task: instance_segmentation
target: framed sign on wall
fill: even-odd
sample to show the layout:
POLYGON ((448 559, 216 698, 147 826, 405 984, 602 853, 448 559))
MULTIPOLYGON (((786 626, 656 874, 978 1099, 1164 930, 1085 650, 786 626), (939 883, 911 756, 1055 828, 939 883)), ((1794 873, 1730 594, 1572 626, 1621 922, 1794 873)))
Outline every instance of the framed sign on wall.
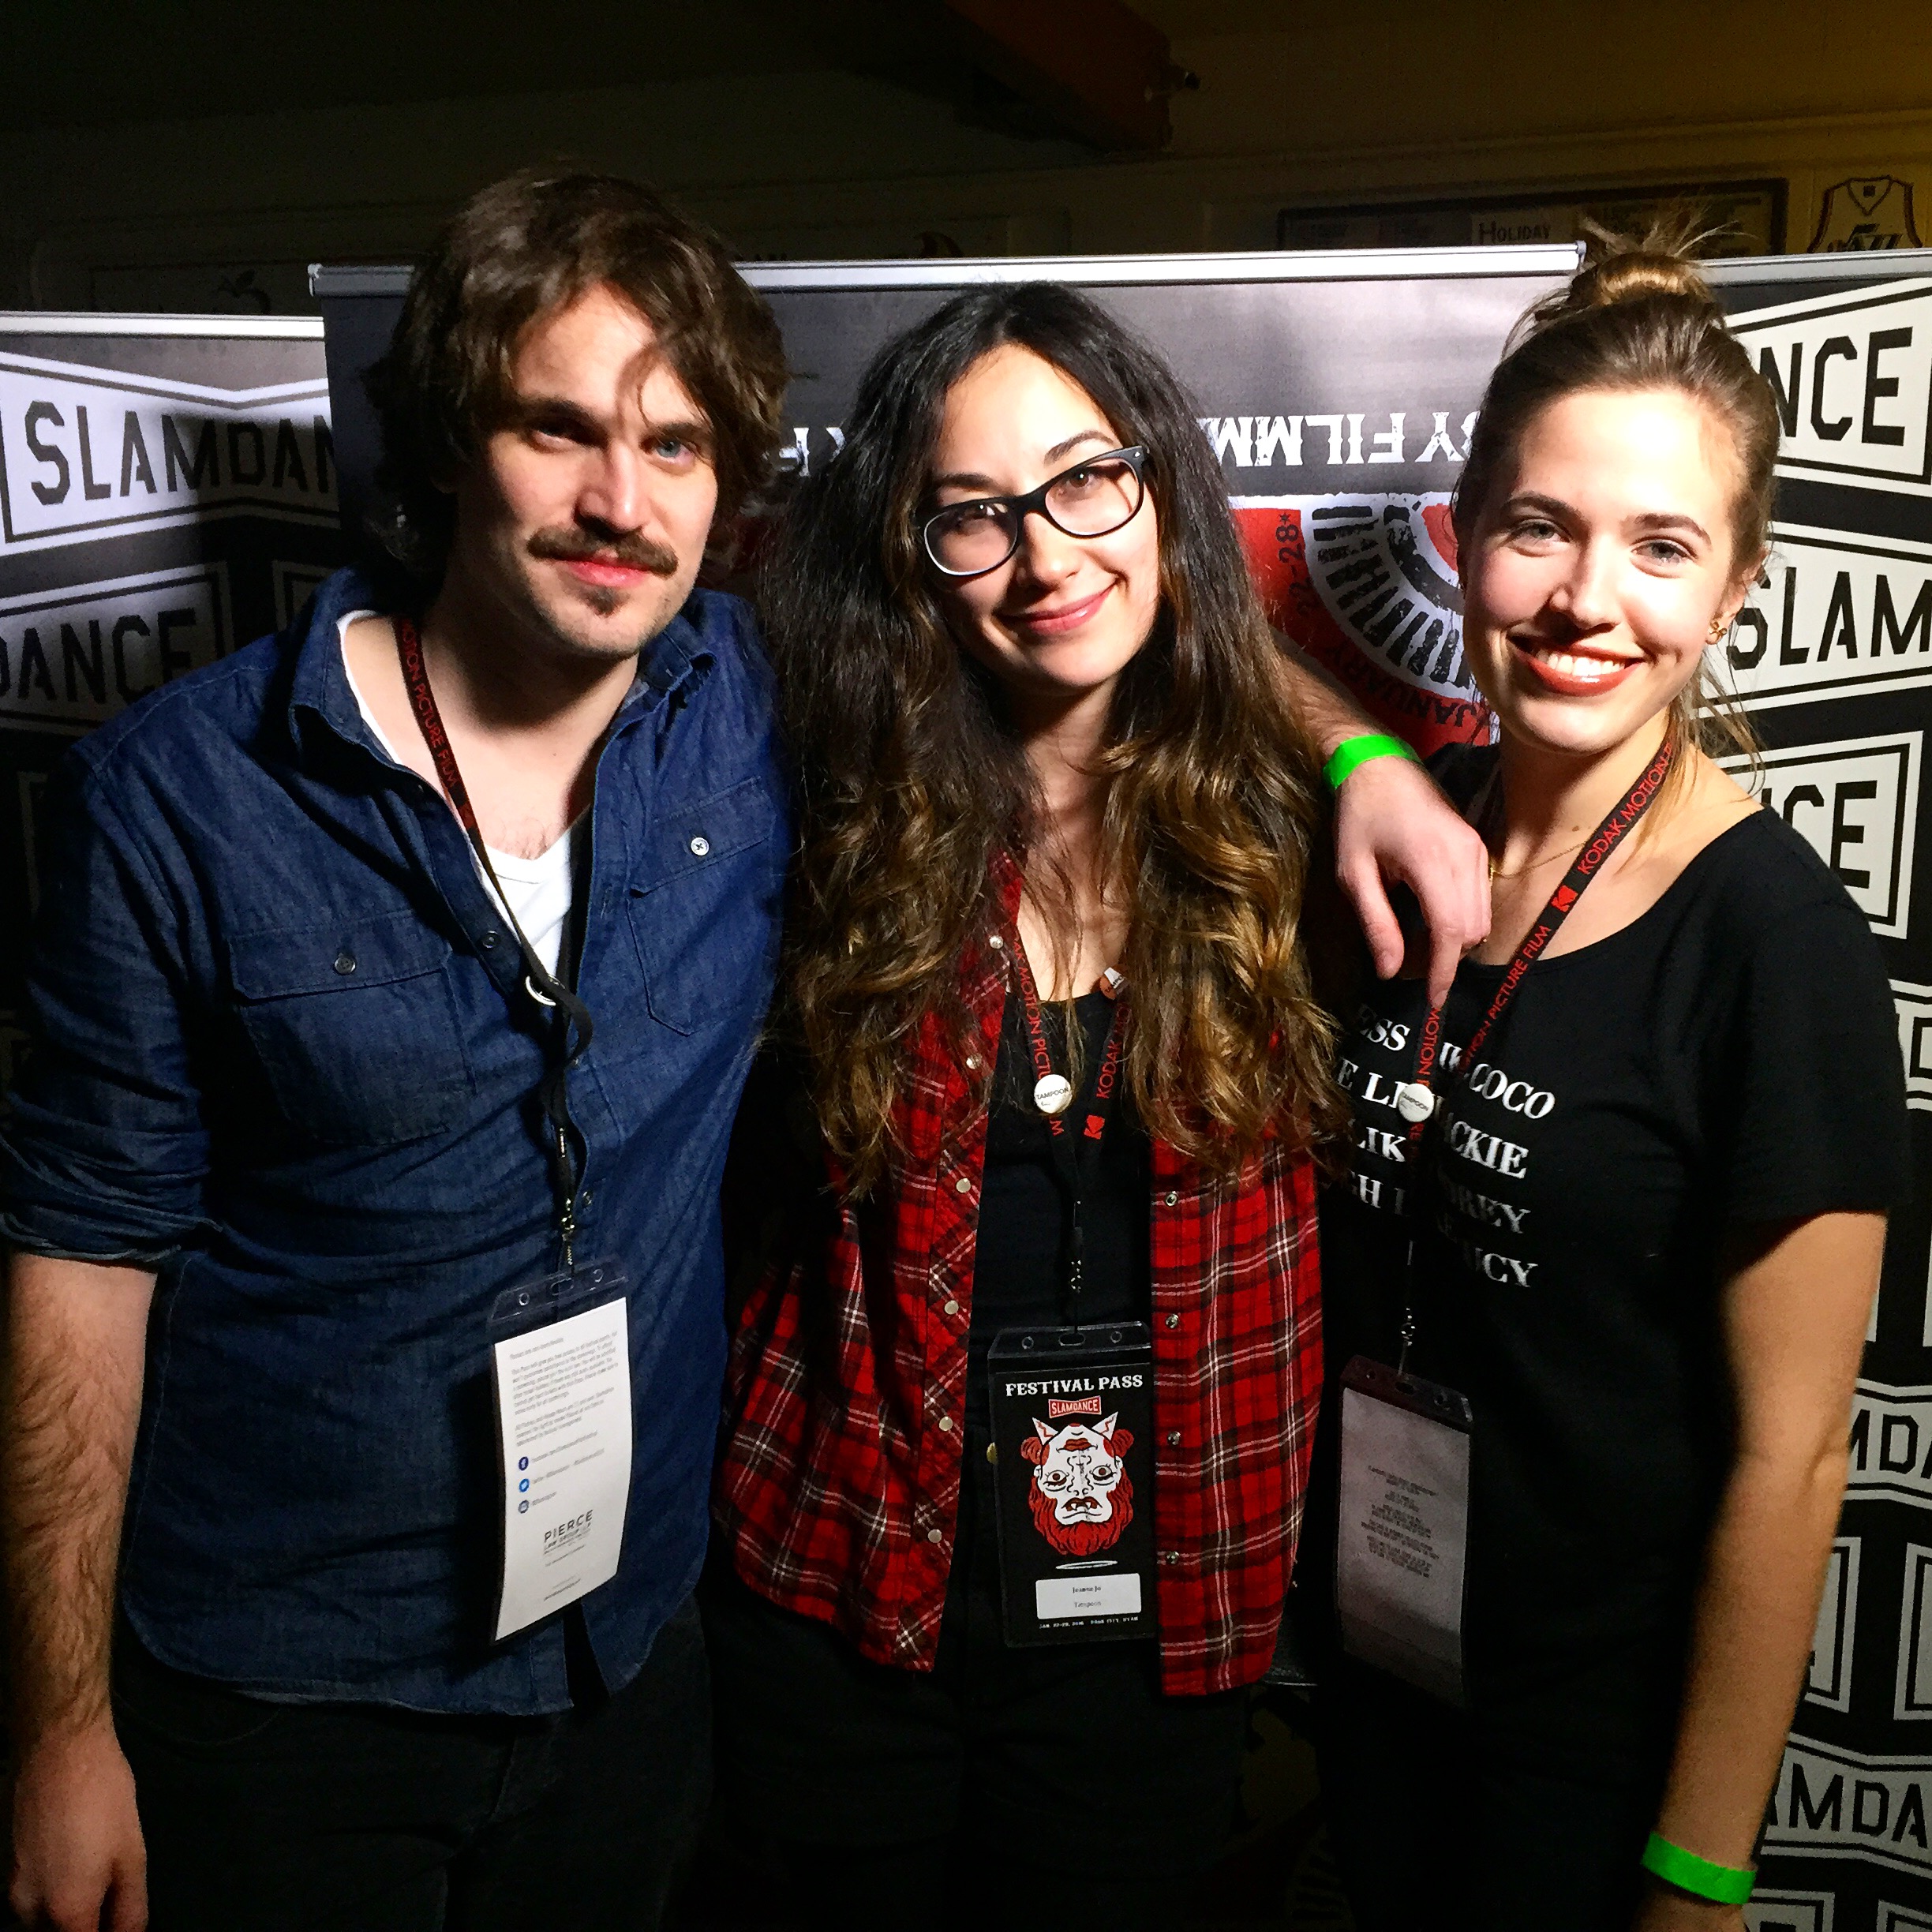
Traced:
POLYGON ((1775 255, 1785 250, 1787 183, 1780 178, 1533 191, 1518 193, 1282 208, 1277 217, 1277 245, 1285 249, 1559 244, 1578 241, 1586 220, 1614 231, 1642 233, 1659 215, 1689 204, 1699 209, 1701 224, 1713 231, 1702 253, 1713 257, 1775 255))

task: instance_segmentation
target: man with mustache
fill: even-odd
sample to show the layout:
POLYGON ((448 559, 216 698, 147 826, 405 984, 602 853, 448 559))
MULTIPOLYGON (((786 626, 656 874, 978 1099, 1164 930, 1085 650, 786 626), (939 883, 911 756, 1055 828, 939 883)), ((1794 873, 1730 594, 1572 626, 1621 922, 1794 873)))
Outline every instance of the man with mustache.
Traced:
POLYGON ((5 1507, 19 1757, 13 1904, 28 1925, 217 1929, 651 1926, 708 1792, 709 1691, 694 1608, 724 1350, 717 1184, 733 1112, 769 991, 788 827, 764 671, 745 605, 693 587, 710 534, 762 477, 775 447, 786 373, 775 322, 714 240, 628 182, 526 174, 485 191, 455 218, 422 270, 376 376, 391 506, 376 567, 331 577, 289 630, 173 687, 82 743, 58 780, 32 990, 41 1038, 0 1147, 0 1230, 14 1246, 5 1507), (496 1606, 525 1474, 500 1466, 492 1425, 492 1350, 544 1316, 609 1301, 613 1267, 626 1271, 631 1460, 615 1574, 499 1638, 496 1606))
MULTIPOLYGON (((776 323, 714 239, 628 182, 530 173, 486 189, 455 215, 420 271, 372 390, 382 419, 388 508, 369 566, 331 577, 290 628, 159 693, 77 746, 49 792, 43 904, 30 979, 37 1046, 0 1137, 0 1234, 13 1249, 0 1451, 16 1746, 14 1907, 29 1926, 159 1932, 525 1932, 653 1926, 709 1789, 709 1684, 694 1610, 724 1350, 718 1187, 732 1118, 770 991, 789 828, 765 669, 745 605, 693 586, 708 540, 758 484, 777 450, 786 375, 776 323), (627 1342, 631 1458, 616 1573, 522 1623, 505 1612, 523 1473, 496 1440, 494 1353, 533 1327, 616 1305, 627 1342)), ((1439 979, 1481 933, 1481 845, 1412 767, 1385 758, 1350 780, 1340 848, 1398 953, 1376 864, 1417 885, 1433 927, 1439 979)), ((1311 687, 1309 714, 1324 753, 1363 721, 1311 687)))

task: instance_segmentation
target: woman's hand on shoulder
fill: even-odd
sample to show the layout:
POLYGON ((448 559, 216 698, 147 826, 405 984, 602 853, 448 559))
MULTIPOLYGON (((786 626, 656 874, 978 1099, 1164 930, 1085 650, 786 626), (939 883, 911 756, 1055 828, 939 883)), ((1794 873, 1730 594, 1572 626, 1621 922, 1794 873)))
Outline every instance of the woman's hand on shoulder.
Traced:
POLYGON ((1488 852, 1481 837, 1458 814, 1421 767, 1405 758, 1376 758, 1355 768, 1342 784, 1336 803, 1336 871, 1340 884, 1356 910, 1379 975, 1388 979, 1402 968, 1405 938, 1387 893, 1390 882, 1404 883, 1415 893, 1428 934, 1428 988, 1432 1005, 1445 999, 1461 958, 1487 936, 1490 921, 1488 852))
MULTIPOLYGON (((1405 883, 1417 897, 1429 937, 1428 984, 1432 1004, 1445 998, 1462 957, 1487 937, 1490 918, 1487 849, 1419 765, 1393 755, 1374 758, 1356 767, 1344 781, 1336 803, 1335 836, 1338 879, 1357 912, 1379 976, 1390 979, 1403 966, 1406 942, 1387 896, 1388 882, 1405 883)), ((1282 683, 1320 758, 1325 758, 1347 737, 1381 729, 1344 689, 1285 635, 1276 632, 1282 683)))

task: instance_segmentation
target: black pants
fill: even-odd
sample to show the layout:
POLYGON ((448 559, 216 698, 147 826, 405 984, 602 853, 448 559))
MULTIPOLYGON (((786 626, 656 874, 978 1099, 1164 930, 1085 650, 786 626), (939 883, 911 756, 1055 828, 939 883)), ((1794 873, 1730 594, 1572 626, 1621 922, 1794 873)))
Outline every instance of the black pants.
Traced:
POLYGON ((1055 1923, 1166 1929, 1181 1921, 1174 1900, 1220 1850, 1234 1818, 1246 1724, 1246 1694, 1168 1698, 1161 1693, 1152 1642, 1008 1649, 1001 1631, 995 1533, 983 1447, 970 1443, 957 1553, 934 1670, 920 1672, 871 1664, 823 1623, 778 1609, 714 1561, 702 1593, 716 1687, 721 1793, 733 1832, 768 1860, 769 1889, 809 1924, 841 1928, 968 1925, 979 1932, 1055 1923))
POLYGON ((1461 1714, 1372 1669, 1340 1660, 1326 1669, 1316 1704, 1320 1774, 1334 1848, 1360 1932, 1628 1932, 1645 1883, 1638 1863, 1661 1797, 1664 1768, 1608 1767, 1591 1777, 1536 1766, 1479 1736, 1461 1714))
POLYGON ((665 1627, 639 1677, 613 1697, 588 1696, 568 1713, 535 1719, 433 1717, 373 1706, 268 1703, 161 1666, 123 1629, 116 1648, 114 1703, 117 1729, 133 1770, 149 1861, 152 1932, 282 1932, 292 1928, 337 1928, 346 1932, 650 1932, 703 1818, 710 1786, 709 1687, 702 1628, 688 1601, 665 1627))

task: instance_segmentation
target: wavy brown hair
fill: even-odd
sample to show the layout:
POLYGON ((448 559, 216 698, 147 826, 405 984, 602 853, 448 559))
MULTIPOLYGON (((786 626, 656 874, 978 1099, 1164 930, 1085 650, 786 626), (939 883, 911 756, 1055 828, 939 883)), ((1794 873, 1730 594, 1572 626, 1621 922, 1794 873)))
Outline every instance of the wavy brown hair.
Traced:
POLYGON ((616 292, 653 326, 668 363, 704 413, 713 438, 721 519, 728 519, 766 481, 775 459, 788 370, 777 322, 767 305, 737 274, 724 242, 640 184, 623 178, 560 167, 525 169, 478 191, 449 219, 414 275, 387 354, 366 373, 365 387, 380 420, 383 454, 375 476, 380 501, 370 521, 371 565, 407 608, 426 604, 439 585, 454 532, 454 500, 445 486, 508 416, 515 355, 533 325, 601 285, 616 292))
POLYGON ((1223 1176, 1236 1171, 1269 1134, 1306 1148, 1339 1125, 1328 1021, 1312 997, 1297 928, 1322 809, 1316 759, 1286 696, 1277 646, 1251 585, 1218 467, 1184 391, 1157 355, 1091 301, 1062 286, 1039 283, 975 290, 957 298, 881 351, 862 381, 841 454, 800 488, 769 554, 763 602, 801 793, 802 839, 786 927, 782 1018, 806 1057, 823 1133, 855 1191, 878 1181, 893 1152, 892 1118, 915 1028, 938 1014, 964 1061, 966 1019, 957 989, 962 949, 987 923, 993 859, 1009 854, 1035 899, 1069 915, 1069 893, 1044 837, 1043 807, 996 682, 957 645, 917 534, 946 395, 982 357, 1007 343, 1037 354, 1087 392, 1125 444, 1141 444, 1159 534, 1160 607, 1153 631, 1118 681, 1106 732, 1101 876, 1129 908, 1125 969, 1133 1003, 1125 1081, 1149 1130, 1223 1176))

